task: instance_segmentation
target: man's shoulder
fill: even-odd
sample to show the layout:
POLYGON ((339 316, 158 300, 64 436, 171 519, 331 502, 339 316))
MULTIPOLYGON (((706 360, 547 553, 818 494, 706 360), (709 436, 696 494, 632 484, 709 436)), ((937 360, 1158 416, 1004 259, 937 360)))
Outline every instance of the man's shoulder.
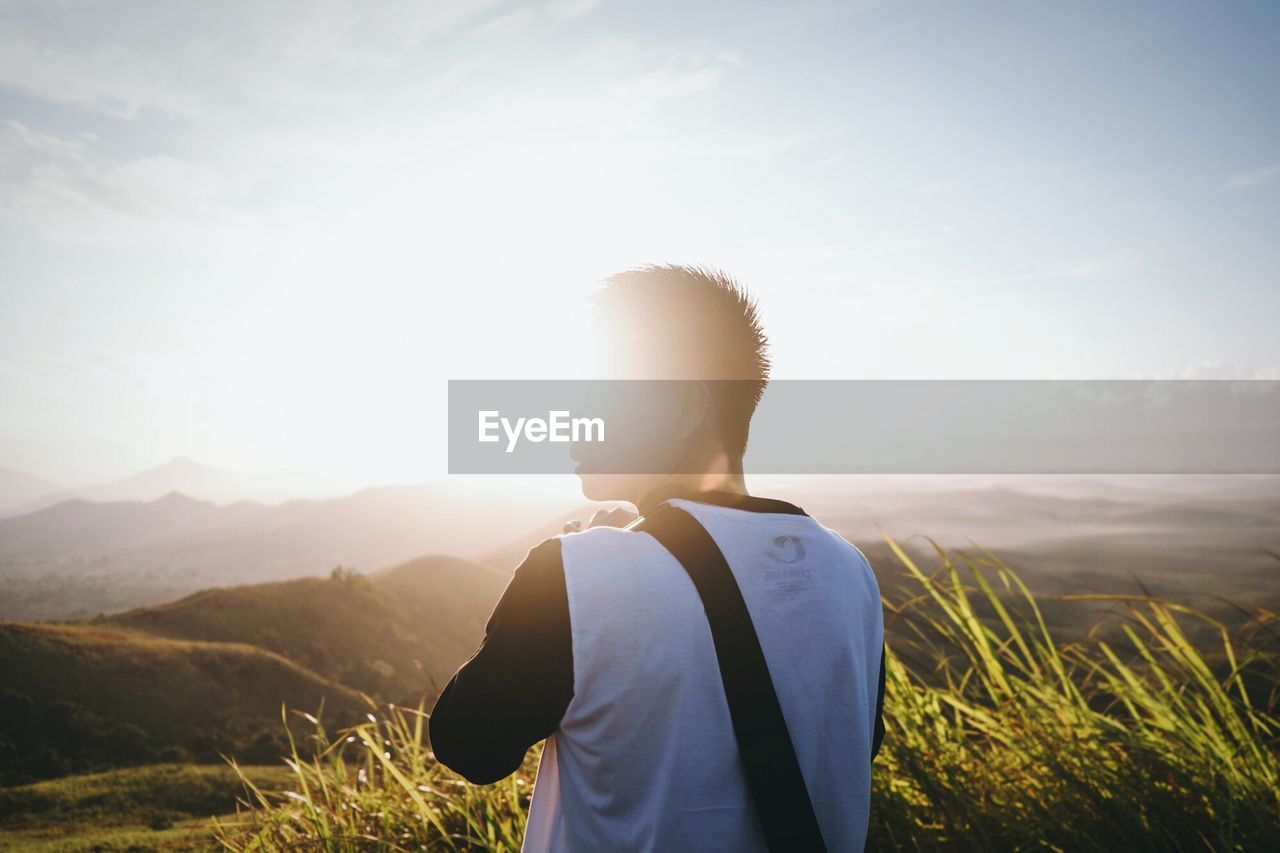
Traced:
POLYGON ((843 563, 851 568, 861 576, 871 588, 875 590, 878 598, 878 583, 873 567, 863 550, 849 538, 837 530, 828 527, 815 519, 813 519, 815 526, 833 542, 837 553, 841 555, 843 563))
POLYGON ((607 526, 597 526, 578 531, 567 532, 551 538, 559 541, 561 553, 591 553, 622 552, 638 546, 647 541, 651 541, 651 536, 633 529, 607 526))
POLYGON ((521 579, 559 572, 562 562, 561 542, 559 537, 548 537, 529 549, 523 558, 513 571, 512 583, 516 583, 521 579))
POLYGON ((515 570, 517 574, 546 576, 563 572, 565 553, 570 552, 577 554, 583 552, 600 553, 625 549, 641 540, 648 538, 633 530, 604 526, 599 526, 583 530, 562 533, 544 539, 528 551, 524 559, 515 570))
POLYGON ((641 571, 666 552, 649 533, 633 529, 601 526, 562 534, 554 538, 559 540, 563 572, 570 574, 585 573, 597 578, 608 577, 618 579, 632 570, 641 571))

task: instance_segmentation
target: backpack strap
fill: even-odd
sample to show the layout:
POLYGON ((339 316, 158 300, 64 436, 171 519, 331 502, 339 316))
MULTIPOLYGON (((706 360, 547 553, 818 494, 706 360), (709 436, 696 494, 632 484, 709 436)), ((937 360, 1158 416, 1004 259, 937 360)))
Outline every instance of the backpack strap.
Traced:
POLYGON ((766 662, 744 598, 723 553, 708 532, 690 513, 665 503, 652 514, 631 525, 631 529, 649 533, 677 559, 692 580, 701 599, 713 637, 719 668, 745 775, 769 851, 826 851, 823 839, 766 662))

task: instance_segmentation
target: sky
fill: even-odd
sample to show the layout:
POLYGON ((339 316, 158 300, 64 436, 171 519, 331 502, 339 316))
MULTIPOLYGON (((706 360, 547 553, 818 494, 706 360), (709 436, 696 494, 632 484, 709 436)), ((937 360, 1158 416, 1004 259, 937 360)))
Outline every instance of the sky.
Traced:
POLYGON ((1280 378, 1280 3, 900 2, 820 3, 423 2, 128 3, 0 1, 0 465, 68 484, 120 477, 179 455, 242 471, 297 470, 349 483, 414 482, 444 471, 447 379, 567 377, 591 358, 575 345, 585 297, 603 275, 648 262, 708 263, 729 271, 759 298, 779 378, 1280 378))

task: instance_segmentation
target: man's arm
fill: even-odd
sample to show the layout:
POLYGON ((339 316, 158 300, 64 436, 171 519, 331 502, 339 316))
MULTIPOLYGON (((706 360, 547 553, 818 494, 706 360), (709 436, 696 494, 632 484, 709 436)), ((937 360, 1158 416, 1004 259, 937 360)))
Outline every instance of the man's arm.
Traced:
POLYGON ((528 749, 555 731, 573 695, 572 641, 567 597, 559 539, 551 538, 532 549, 515 572, 488 621, 482 646, 450 679, 431 712, 429 723, 430 741, 437 760, 474 783, 489 785, 518 770, 528 749))

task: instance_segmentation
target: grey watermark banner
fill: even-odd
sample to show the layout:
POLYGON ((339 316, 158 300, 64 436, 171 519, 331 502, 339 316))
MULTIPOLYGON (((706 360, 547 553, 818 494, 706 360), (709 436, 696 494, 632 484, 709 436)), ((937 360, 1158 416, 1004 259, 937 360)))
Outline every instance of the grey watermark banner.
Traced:
MULTIPOLYGON (((1280 380, 779 380, 770 383, 751 423, 745 469, 754 474, 920 474, 1083 473, 1280 474, 1280 380)), ((649 446, 669 423, 673 402, 689 383, 673 380, 453 380, 449 382, 449 470, 451 474, 568 474, 587 458, 595 473, 679 473, 680 461, 649 446)), ((720 380, 701 383, 709 400, 725 400, 743 392, 742 383, 720 380)))

